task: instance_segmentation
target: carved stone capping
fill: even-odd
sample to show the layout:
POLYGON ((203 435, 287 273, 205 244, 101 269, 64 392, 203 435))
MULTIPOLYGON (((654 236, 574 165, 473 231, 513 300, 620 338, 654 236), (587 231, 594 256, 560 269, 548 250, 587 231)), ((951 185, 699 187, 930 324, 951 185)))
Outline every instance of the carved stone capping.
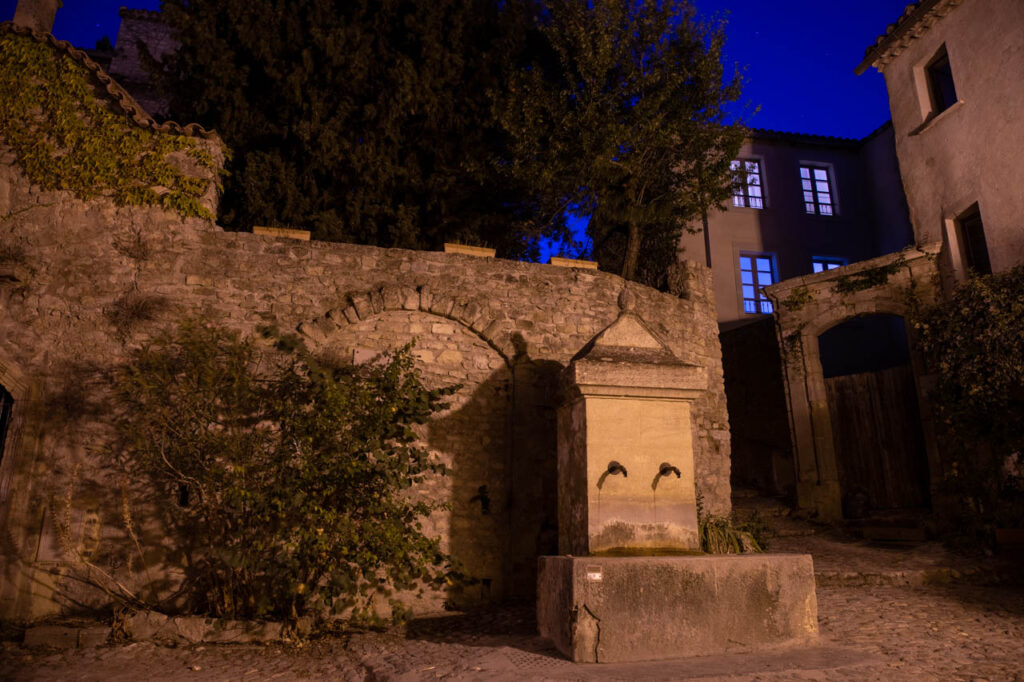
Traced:
POLYGON ((491 248, 451 243, 444 243, 444 253, 452 253, 479 257, 494 258, 496 253, 495 249, 491 248))
POLYGON ((589 260, 573 259, 552 256, 549 260, 549 264, 554 266, 563 267, 587 269, 598 269, 598 262, 589 260))
POLYGON ((563 403, 558 410, 559 550, 561 554, 584 555, 597 553, 684 552, 698 549, 691 403, 702 395, 709 385, 705 368, 681 361, 634 311, 636 296, 625 289, 620 297, 620 316, 581 349, 561 375, 563 403))
POLYGON ((309 241, 311 235, 310 231, 287 228, 281 228, 261 226, 253 226, 253 234, 269 236, 281 238, 287 238, 305 241, 309 241))

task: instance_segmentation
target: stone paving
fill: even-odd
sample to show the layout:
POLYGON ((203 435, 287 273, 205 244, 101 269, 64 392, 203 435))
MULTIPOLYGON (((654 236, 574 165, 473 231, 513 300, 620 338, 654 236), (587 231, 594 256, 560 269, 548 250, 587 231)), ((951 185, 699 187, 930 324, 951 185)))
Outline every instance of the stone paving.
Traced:
POLYGON ((160 680, 220 681, 237 680, 685 680, 951 680, 1024 681, 1024 587, 1008 584, 970 584, 998 577, 997 563, 971 562, 949 555, 935 543, 910 547, 880 547, 828 533, 776 539, 771 549, 811 551, 822 583, 817 592, 821 638, 817 646, 647 663, 579 666, 561 658, 548 643, 537 636, 532 604, 513 605, 466 614, 445 615, 413 622, 405 632, 367 633, 319 639, 301 645, 213 645, 172 648, 145 643, 66 650, 27 648, 8 641, 0 655, 0 680, 83 680, 107 681, 160 680))

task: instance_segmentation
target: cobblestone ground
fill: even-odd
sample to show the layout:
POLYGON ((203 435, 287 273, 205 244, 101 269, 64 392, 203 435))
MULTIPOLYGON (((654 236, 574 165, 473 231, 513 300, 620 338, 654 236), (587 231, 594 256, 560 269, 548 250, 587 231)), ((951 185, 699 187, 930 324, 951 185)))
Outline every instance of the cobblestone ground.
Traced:
POLYGON ((562 659, 536 634, 529 605, 414 623, 406 634, 372 634, 315 641, 304 646, 202 646, 170 648, 144 643, 59 652, 8 646, 0 663, 0 679, 49 681, 91 680, 116 682, 134 680, 422 680, 451 679, 504 680, 834 680, 1024 680, 1024 590, 1019 588, 950 585, 929 587, 825 587, 818 590, 821 644, 811 648, 626 665, 578 666, 562 659))
POLYGON ((300 645, 213 645, 172 648, 145 643, 70 650, 32 649, 7 641, 0 653, 0 680, 73 681, 187 680, 191 681, 264 680, 688 680, 917 680, 1024 681, 1024 586, 957 584, 960 579, 975 583, 999 578, 1015 566, 950 556, 936 543, 906 548, 877 546, 821 531, 813 535, 776 538, 772 551, 811 552, 815 561, 821 641, 813 647, 646 663, 579 666, 562 659, 536 632, 532 603, 414 621, 405 632, 360 634, 320 639, 300 645))

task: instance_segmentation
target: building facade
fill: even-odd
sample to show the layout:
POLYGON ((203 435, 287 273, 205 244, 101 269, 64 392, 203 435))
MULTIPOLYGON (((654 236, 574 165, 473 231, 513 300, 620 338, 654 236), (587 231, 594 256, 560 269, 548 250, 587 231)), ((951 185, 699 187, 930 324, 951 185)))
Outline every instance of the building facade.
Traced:
MULTIPOLYGON (((733 161, 736 184, 733 197, 722 211, 708 215, 708 234, 685 234, 680 244, 686 258, 707 261, 709 245, 733 443, 733 480, 775 494, 794 495, 797 481, 781 356, 772 315, 775 307, 764 288, 782 280, 833 270, 906 247, 913 239, 901 185, 891 125, 887 123, 861 140, 755 130, 733 161)), ((826 357, 845 358, 849 347, 877 346, 875 361, 835 371, 869 369, 894 364, 889 329, 866 321, 826 346, 826 357)))
POLYGON ((857 73, 874 67, 884 75, 889 95, 897 153, 916 243, 943 242, 941 262, 947 283, 962 280, 970 270, 981 273, 1002 271, 1024 262, 1024 124, 1021 114, 1024 106, 1024 3, 1018 0, 926 0, 907 7, 906 13, 869 47, 857 73))

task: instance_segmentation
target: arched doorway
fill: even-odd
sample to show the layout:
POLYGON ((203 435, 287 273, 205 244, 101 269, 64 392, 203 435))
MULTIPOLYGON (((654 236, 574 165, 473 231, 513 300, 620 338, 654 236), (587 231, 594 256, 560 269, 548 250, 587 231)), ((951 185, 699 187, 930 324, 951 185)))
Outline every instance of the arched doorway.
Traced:
POLYGON ((912 368, 905 319, 899 315, 873 314, 851 318, 823 332, 818 338, 818 347, 827 398, 843 514, 847 518, 862 518, 872 514, 894 513, 929 507, 929 470, 916 385, 912 368))

